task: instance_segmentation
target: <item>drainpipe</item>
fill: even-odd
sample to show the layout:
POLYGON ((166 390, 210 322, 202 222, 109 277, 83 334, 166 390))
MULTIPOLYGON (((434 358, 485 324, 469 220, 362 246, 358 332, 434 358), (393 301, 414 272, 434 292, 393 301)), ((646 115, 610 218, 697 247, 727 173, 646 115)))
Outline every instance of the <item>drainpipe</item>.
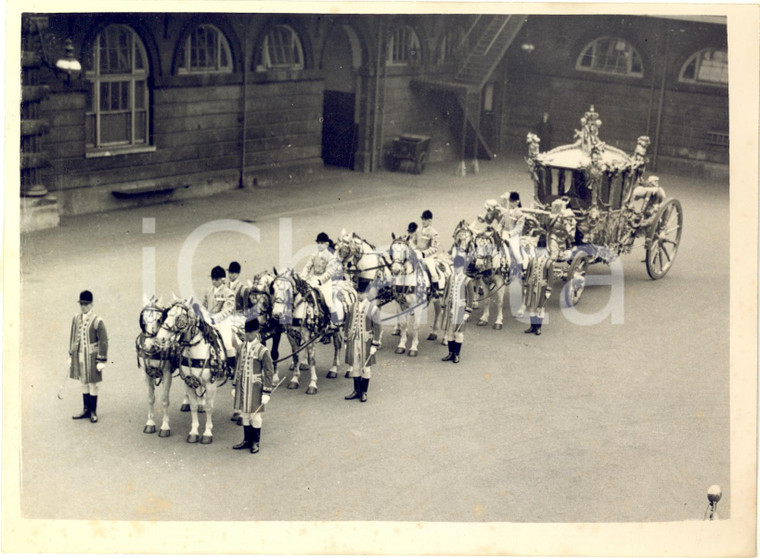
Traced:
POLYGON ((669 63, 668 59, 669 49, 669 37, 670 29, 666 26, 665 38, 664 55, 663 53, 664 66, 662 70, 662 74, 660 88, 660 93, 658 105, 658 114, 656 124, 652 163, 652 170, 657 172, 657 167, 659 150, 661 126, 662 125, 666 77, 669 63))
POLYGON ((378 22, 378 29, 377 46, 375 74, 374 111, 372 135, 371 166, 371 171, 374 172, 378 166, 377 143, 379 108, 380 78, 381 68, 383 25, 383 20, 381 15, 378 22))
POLYGON ((242 94, 242 120, 241 143, 241 156, 240 167, 239 188, 245 188, 245 183, 246 135, 247 121, 247 88, 248 66, 249 64, 247 55, 248 49, 248 28, 249 20, 246 20, 243 35, 243 71, 242 94))

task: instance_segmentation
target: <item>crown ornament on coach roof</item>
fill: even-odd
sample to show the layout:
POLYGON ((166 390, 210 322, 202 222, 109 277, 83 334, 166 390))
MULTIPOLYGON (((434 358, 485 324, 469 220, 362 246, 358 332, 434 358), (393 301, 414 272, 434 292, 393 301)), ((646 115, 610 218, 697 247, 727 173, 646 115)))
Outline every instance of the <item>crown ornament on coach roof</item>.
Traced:
POLYGON ((599 129, 603 122, 599 119, 599 115, 595 110, 592 104, 589 109, 580 120, 581 124, 581 130, 575 130, 575 138, 579 140, 582 150, 587 154, 591 152, 592 147, 599 143, 599 129))

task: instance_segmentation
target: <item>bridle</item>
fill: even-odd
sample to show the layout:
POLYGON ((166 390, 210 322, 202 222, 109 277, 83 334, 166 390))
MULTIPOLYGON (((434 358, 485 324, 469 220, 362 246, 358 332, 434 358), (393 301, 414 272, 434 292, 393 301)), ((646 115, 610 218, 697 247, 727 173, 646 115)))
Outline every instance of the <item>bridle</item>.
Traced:
POLYGON ((162 326, 167 314, 167 310, 160 306, 153 300, 140 311, 140 326, 141 332, 135 340, 135 344, 138 368, 143 368, 146 374, 153 379, 156 388, 160 385, 164 375, 164 369, 167 362, 173 360, 173 351, 169 348, 162 347, 160 343, 156 342, 156 338, 162 326), (158 361, 158 366, 152 365, 154 361, 158 361), (146 344, 147 340, 154 341, 146 344))

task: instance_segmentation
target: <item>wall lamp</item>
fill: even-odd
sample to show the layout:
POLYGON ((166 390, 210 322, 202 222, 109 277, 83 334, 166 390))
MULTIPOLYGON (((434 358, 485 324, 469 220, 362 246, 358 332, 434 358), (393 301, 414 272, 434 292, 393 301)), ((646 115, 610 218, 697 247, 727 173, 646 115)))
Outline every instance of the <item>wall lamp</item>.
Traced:
MULTIPOLYGON (((65 74, 67 83, 73 77, 77 77, 82 69, 81 64, 74 55, 74 49, 71 37, 64 40, 63 55, 57 59, 49 54, 45 44, 49 41, 46 31, 48 24, 48 20, 47 16, 30 16, 26 19, 28 23, 30 35, 36 32, 39 42, 39 51, 40 58, 44 65, 53 70, 56 74, 61 73, 65 74)), ((54 50, 58 50, 54 46, 54 50)))

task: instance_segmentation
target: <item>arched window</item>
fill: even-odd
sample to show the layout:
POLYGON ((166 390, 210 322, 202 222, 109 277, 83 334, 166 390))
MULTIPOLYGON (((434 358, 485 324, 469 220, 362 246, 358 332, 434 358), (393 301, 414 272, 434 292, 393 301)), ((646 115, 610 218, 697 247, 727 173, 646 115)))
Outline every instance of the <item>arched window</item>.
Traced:
POLYGON ((148 145, 149 123, 148 59, 142 42, 135 32, 128 26, 117 24, 107 26, 96 38, 92 50, 89 69, 85 76, 91 84, 86 107, 86 146, 92 150, 135 147, 148 145))
POLYGON ((230 47, 223 33, 215 26, 208 24, 204 24, 195 28, 187 37, 180 46, 178 57, 178 65, 177 70, 178 74, 193 73, 227 73, 232 72, 233 67, 230 47))
POLYGON ((396 29, 390 37, 388 46, 387 63, 391 65, 416 65, 420 62, 421 58, 420 42, 416 33, 410 26, 401 26, 396 29))
POLYGON ((616 37, 599 37, 584 47, 576 63, 576 69, 581 71, 637 77, 643 77, 643 67, 640 55, 630 43, 624 39, 616 37))
POLYGON ((679 82, 688 83, 693 83, 724 86, 728 84, 728 58, 726 50, 712 49, 708 48, 700 51, 694 54, 685 62, 679 74, 679 82))
POLYGON ((299 70, 304 68, 304 60, 302 43, 296 32, 289 25, 276 25, 267 34, 260 50, 256 65, 256 72, 262 72, 271 69, 286 69, 299 70))
POLYGON ((438 50, 438 64, 442 64, 451 57, 452 54, 462 41, 465 32, 461 26, 454 26, 446 29, 446 30, 441 39, 438 50))

